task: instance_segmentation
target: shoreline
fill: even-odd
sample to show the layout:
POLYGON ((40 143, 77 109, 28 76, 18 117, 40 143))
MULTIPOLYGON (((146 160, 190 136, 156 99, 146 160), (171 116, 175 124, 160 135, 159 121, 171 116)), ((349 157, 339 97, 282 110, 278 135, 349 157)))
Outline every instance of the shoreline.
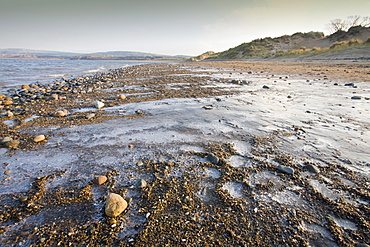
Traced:
POLYGON ((132 66, 84 77, 65 80, 48 86, 34 84, 0 99, 3 114, 14 114, 0 117, 0 138, 9 137, 19 142, 15 148, 0 148, 4 160, 0 180, 0 231, 2 245, 48 246, 69 244, 124 246, 247 246, 256 245, 365 246, 369 241, 370 226, 369 215, 370 192, 366 189, 370 185, 369 158, 369 143, 370 65, 365 62, 319 62, 224 61, 218 62, 159 63, 132 66), (116 217, 109 217, 103 214, 107 191, 122 195, 129 203, 128 210, 116 217), (95 175, 105 175, 108 181, 98 186, 95 182, 95 175), (46 139, 39 142, 33 141, 36 135, 44 135, 46 139), (68 113, 61 117, 57 112, 65 109, 68 113), (102 108, 97 109, 97 101, 105 104, 102 108))

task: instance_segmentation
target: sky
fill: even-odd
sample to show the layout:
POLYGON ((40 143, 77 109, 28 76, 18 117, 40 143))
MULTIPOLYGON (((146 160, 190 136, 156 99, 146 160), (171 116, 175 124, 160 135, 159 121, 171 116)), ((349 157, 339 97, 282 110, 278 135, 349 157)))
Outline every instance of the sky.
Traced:
POLYGON ((0 0, 0 49, 11 48, 18 48, 86 53, 109 51, 136 51, 167 55, 198 55, 208 51, 220 52, 257 38, 276 37, 297 32, 321 31, 328 35, 327 24, 333 19, 345 19, 349 16, 358 15, 365 17, 370 15, 370 0, 232 0, 0 0))

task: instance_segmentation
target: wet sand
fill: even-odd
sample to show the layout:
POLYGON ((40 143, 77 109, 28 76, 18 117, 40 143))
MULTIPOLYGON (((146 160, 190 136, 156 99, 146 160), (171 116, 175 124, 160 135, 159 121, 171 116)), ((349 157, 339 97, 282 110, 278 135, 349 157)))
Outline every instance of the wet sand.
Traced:
POLYGON ((0 138, 10 137, 19 142, 14 149, 5 142, 0 150, 2 158, 2 171, 0 177, 0 242, 2 246, 49 246, 60 245, 102 246, 286 246, 364 246, 369 243, 370 161, 369 146, 370 63, 366 61, 276 62, 249 61, 245 62, 219 62, 152 64, 129 67, 70 81, 62 80, 52 85, 31 85, 29 89, 19 90, 1 99, 3 116, 0 120, 0 138), (127 211, 113 219, 103 214, 107 191, 120 194, 130 202, 127 211), (108 181, 101 185, 96 185, 93 177, 97 175, 107 175, 108 181), (63 117, 55 117, 55 111, 66 109, 69 113, 63 117), (47 140, 36 143, 32 138, 43 133, 47 140), (98 110, 95 105, 99 99, 105 106, 98 110))

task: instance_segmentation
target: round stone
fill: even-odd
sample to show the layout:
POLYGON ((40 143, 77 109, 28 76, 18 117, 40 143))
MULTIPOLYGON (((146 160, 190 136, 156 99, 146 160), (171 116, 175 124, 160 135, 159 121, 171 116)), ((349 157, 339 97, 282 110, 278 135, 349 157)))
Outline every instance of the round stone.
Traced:
POLYGON ((115 217, 119 215, 126 209, 128 205, 126 201, 120 195, 113 193, 109 193, 107 197, 105 208, 105 214, 110 217, 115 217))
POLYGON ((95 179, 95 184, 100 185, 101 185, 107 181, 107 177, 103 175, 99 176, 98 175, 95 179))
POLYGON ((44 141, 46 139, 45 135, 38 135, 34 138, 34 142, 38 143, 39 142, 44 141))
POLYGON ((126 96, 122 94, 120 96, 119 94, 119 99, 123 100, 126 99, 126 96))

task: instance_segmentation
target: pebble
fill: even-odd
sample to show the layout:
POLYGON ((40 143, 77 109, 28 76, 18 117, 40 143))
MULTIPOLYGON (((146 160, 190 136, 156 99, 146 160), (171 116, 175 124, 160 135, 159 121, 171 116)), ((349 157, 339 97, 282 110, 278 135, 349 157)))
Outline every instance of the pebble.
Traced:
POLYGON ((352 86, 352 87, 356 85, 353 83, 347 83, 343 86, 352 86))
POLYGON ((97 109, 100 109, 104 107, 104 103, 100 101, 96 101, 95 106, 97 109))
POLYGON ((126 201, 120 195, 113 193, 109 193, 106 200, 105 210, 105 214, 110 217, 115 217, 119 215, 126 209, 128 205, 126 201))
POLYGON ((147 186, 147 182, 143 179, 139 179, 136 184, 136 187, 142 189, 146 187, 147 186))
POLYGON ((65 109, 61 110, 59 110, 54 113, 54 116, 57 117, 63 117, 67 115, 68 113, 69 112, 65 109))
POLYGON ((276 167, 278 168, 277 169, 282 172, 288 174, 292 174, 294 173, 294 169, 292 168, 280 165, 276 167))
POLYGON ((28 85, 22 85, 21 88, 25 90, 31 89, 30 88, 30 86, 28 85))
POLYGON ((27 196, 23 196, 19 198, 19 201, 21 202, 25 202, 29 199, 28 198, 27 196))
POLYGON ((14 149, 18 148, 19 144, 20 146, 20 141, 14 140, 10 140, 12 141, 9 141, 5 143, 5 147, 9 148, 10 149, 14 149))
POLYGON ((89 113, 91 114, 86 115, 86 119, 91 119, 95 117, 95 114, 93 113, 89 113))
POLYGON ((312 164, 308 164, 306 166, 305 164, 305 168, 310 172, 315 173, 320 173, 320 169, 316 166, 312 164))
POLYGON ((351 99, 356 100, 360 100, 363 98, 360 96, 352 96, 351 99))
POLYGON ((126 99, 126 96, 122 94, 120 96, 119 94, 119 99, 123 100, 126 99))
POLYGON ((264 84, 263 89, 269 89, 269 87, 265 85, 264 84))
POLYGON ((51 97, 51 99, 56 100, 60 99, 59 98, 59 95, 57 94, 52 94, 51 97))
POLYGON ((2 140, 0 142, 0 144, 4 144, 8 142, 14 140, 10 137, 6 137, 2 138, 2 140))
POLYGON ((95 184, 100 185, 104 184, 107 180, 108 178, 106 176, 103 175, 95 177, 95 184))
POLYGON ((4 170, 4 175, 7 175, 11 173, 11 171, 10 170, 6 170, 5 172, 4 170))
POLYGON ((143 162, 142 161, 138 161, 136 165, 139 166, 143 166, 143 162))
POLYGON ((207 156, 207 160, 216 165, 219 163, 219 159, 216 155, 212 154, 208 154, 207 156))
POLYGON ((13 117, 14 116, 13 112, 9 111, 7 111, 5 115, 8 117, 13 117))
POLYGON ((44 141, 46 139, 45 135, 38 135, 34 138, 34 142, 38 143, 39 142, 44 141))

